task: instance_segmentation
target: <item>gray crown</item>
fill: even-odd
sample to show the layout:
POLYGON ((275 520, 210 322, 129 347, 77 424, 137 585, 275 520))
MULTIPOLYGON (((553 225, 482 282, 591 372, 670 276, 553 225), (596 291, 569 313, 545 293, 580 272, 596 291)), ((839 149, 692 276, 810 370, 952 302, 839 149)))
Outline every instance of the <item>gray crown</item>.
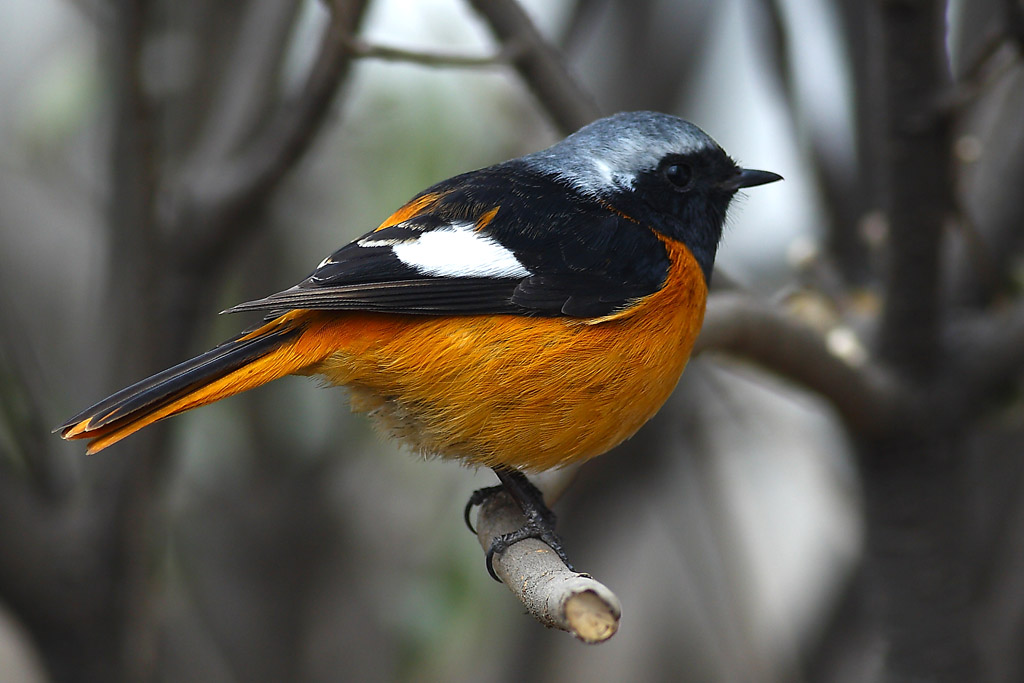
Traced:
POLYGON ((696 125, 674 116, 654 112, 642 111, 619 113, 596 121, 586 126, 549 148, 524 156, 521 160, 538 171, 559 176, 585 194, 604 196, 629 188, 640 173, 655 169, 660 161, 668 154, 686 155, 703 151, 717 151, 724 154, 716 142, 696 125))

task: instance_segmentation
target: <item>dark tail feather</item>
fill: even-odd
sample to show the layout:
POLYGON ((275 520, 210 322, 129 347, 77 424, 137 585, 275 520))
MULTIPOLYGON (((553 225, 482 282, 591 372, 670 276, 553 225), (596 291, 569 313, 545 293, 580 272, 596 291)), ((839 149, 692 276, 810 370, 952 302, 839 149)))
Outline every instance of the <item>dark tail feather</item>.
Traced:
POLYGON ((76 415, 55 429, 66 439, 92 439, 87 452, 94 453, 156 421, 262 384, 299 369, 310 361, 291 351, 304 326, 290 320, 278 319, 252 332, 238 336, 202 354, 123 389, 76 415))

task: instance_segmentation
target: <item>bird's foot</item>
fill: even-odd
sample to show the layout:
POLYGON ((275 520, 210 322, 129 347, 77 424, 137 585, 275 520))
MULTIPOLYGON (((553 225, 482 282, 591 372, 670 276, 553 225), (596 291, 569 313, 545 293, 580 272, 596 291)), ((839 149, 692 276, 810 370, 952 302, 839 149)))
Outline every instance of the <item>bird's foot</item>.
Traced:
POLYGON ((537 539, 548 545, 571 571, 576 571, 565 552, 560 539, 555 531, 556 517, 544 502, 542 493, 521 472, 514 470, 494 469, 503 485, 479 489, 472 494, 464 511, 464 520, 472 532, 477 533, 470 521, 470 512, 473 507, 481 504, 497 493, 505 490, 518 505, 526 518, 526 523, 517 530, 497 536, 492 540, 485 559, 488 572, 496 580, 500 581, 493 568, 493 557, 502 553, 515 543, 531 538, 537 539))

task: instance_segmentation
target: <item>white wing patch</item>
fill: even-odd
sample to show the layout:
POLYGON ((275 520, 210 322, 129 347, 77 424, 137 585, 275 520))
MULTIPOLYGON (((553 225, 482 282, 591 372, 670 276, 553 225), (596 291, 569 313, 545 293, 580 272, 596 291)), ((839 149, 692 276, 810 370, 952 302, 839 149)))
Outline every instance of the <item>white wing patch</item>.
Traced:
POLYGON ((493 238, 475 231, 475 225, 471 223, 455 223, 444 227, 425 232, 414 240, 393 245, 392 250, 399 260, 424 274, 454 277, 527 277, 531 274, 510 251, 493 238))
POLYGON ((377 247, 392 246, 406 242, 411 240, 399 239, 374 239, 370 237, 357 240, 356 244, 361 247, 377 247))

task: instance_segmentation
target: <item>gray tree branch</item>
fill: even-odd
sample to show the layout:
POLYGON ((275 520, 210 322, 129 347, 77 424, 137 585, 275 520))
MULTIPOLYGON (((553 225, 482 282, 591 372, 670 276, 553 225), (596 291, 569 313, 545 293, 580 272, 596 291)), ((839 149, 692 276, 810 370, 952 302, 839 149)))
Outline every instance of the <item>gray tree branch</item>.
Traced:
POLYGON ((949 344, 956 361, 949 374, 950 393, 958 396, 963 411, 969 415, 978 415, 990 408, 990 397, 999 395, 998 389, 1014 383, 1019 380, 1024 370, 1024 298, 1005 311, 1001 313, 986 313, 957 333, 949 344))
POLYGON ((703 327, 693 353, 710 351, 723 352, 751 362, 820 395, 832 404, 847 427, 855 432, 876 433, 886 428, 906 412, 901 385, 888 372, 868 361, 855 365, 832 352, 819 332, 795 320, 776 309, 758 302, 749 296, 733 292, 713 293, 709 298, 703 327))
POLYGON ((224 161, 215 171, 198 175, 205 180, 200 184, 188 181, 176 191, 174 218, 176 225, 198 225, 194 239, 188 240, 180 259, 201 269, 202 264, 218 262, 249 229, 247 222, 239 219, 241 213, 259 203, 303 156, 313 143, 326 120, 339 85, 347 74, 353 59, 347 43, 358 29, 369 0, 335 0, 315 59, 303 87, 293 100, 280 103, 270 121, 239 153, 224 161))
POLYGON ((474 9, 483 17, 499 41, 514 53, 512 62, 526 84, 550 116, 561 133, 568 134, 599 117, 600 110, 592 96, 583 88, 569 71, 557 49, 544 39, 528 16, 516 0, 469 0, 474 9))
POLYGON ((475 68, 507 65, 514 56, 513 45, 506 45, 497 54, 481 56, 422 50, 413 50, 372 43, 356 38, 349 40, 349 49, 352 55, 357 58, 410 63, 430 67, 465 68, 475 68))
MULTIPOLYGON (((815 183, 827 212, 825 240, 831 261, 848 284, 859 285, 868 279, 869 269, 867 244, 860 233, 859 226, 864 214, 870 210, 873 197, 861 187, 861 180, 849 163, 834 152, 834 141, 824 139, 823 134, 809 126, 803 112, 792 69, 792 32, 785 19, 785 13, 780 0, 758 0, 763 10, 757 18, 762 18, 763 51, 780 90, 787 101, 787 109, 792 127, 802 133, 798 138, 806 141, 804 145, 815 183)), ((866 9, 858 8, 857 12, 864 13, 866 9)))
POLYGON ((293 31, 300 4, 292 0, 265 0, 243 6, 235 39, 232 43, 218 81, 210 96, 209 113, 204 117, 198 137, 191 149, 183 174, 185 181, 195 187, 202 187, 211 182, 216 182, 215 174, 258 132, 277 102, 282 63, 289 44, 288 35, 293 31))
POLYGON ((925 381, 937 369, 940 355, 940 249, 948 222, 953 213, 954 186, 951 159, 952 140, 951 115, 935 106, 939 94, 948 91, 951 84, 945 53, 945 2, 909 2, 890 0, 882 3, 884 68, 885 114, 885 167, 888 190, 885 206, 889 229, 889 254, 885 301, 879 338, 880 359, 915 381, 925 381))

